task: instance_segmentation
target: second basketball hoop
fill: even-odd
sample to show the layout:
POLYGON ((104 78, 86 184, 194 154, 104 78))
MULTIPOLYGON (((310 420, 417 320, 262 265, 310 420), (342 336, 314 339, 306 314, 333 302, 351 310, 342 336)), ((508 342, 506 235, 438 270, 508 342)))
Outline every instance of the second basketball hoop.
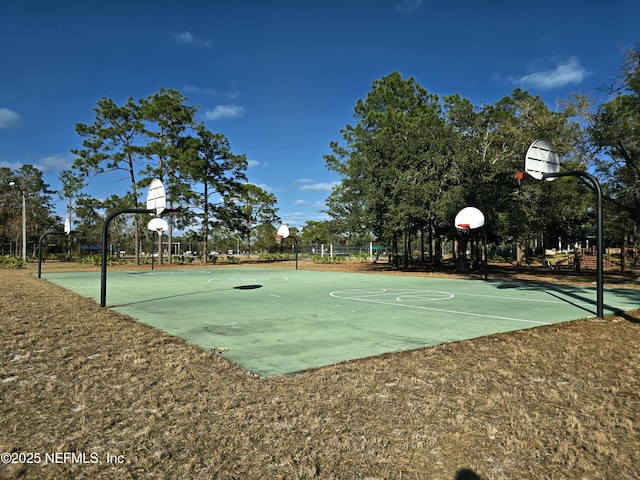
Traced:
POLYGON ((549 181, 553 180, 557 177, 546 177, 545 174, 553 174, 559 172, 560 166, 559 157, 553 143, 544 139, 538 139, 533 142, 528 149, 525 158, 525 171, 532 177, 538 180, 545 178, 549 181))

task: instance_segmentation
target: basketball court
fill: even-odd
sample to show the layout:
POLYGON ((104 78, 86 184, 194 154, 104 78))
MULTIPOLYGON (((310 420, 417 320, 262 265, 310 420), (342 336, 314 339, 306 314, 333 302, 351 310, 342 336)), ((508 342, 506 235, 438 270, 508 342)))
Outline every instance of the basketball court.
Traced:
MULTIPOLYGON (((596 316, 596 288, 527 282, 444 279, 425 277, 250 268, 213 268, 209 269, 123 271, 109 272, 107 287, 107 307, 208 350, 215 351, 249 371, 264 377, 287 374, 353 359, 420 348, 450 342, 596 316)), ((97 301, 100 297, 101 281, 99 273, 48 273, 43 278, 97 301)), ((605 315, 638 308, 638 290, 607 289, 605 299, 605 315)))

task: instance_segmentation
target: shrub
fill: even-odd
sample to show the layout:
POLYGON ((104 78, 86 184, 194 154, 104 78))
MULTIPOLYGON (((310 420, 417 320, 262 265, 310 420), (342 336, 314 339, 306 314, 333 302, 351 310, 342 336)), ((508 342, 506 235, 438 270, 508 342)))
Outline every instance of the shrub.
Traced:
POLYGON ((332 257, 327 255, 328 256, 323 256, 315 255, 311 257, 313 262, 318 264, 341 263, 345 262, 346 258, 346 256, 336 255, 332 257))
POLYGON ((0 257, 0 268, 26 268, 26 261, 21 257, 13 255, 5 255, 0 257))
POLYGON ((93 254, 91 255, 87 255, 83 257, 80 259, 80 263, 87 264, 101 265, 102 261, 102 256, 97 254, 93 254))

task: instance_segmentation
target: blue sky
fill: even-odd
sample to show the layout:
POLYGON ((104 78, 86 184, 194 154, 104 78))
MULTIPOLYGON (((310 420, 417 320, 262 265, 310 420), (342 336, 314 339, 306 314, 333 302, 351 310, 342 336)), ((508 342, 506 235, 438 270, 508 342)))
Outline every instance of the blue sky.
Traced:
MULTIPOLYGON (((53 189, 59 188, 58 174, 74 161, 70 150, 81 146, 82 139, 75 133, 75 123, 93 123, 95 102, 105 96, 122 105, 128 97, 145 98, 163 88, 180 90, 192 105, 200 105, 198 117, 211 131, 227 135, 233 152, 248 156, 248 180, 275 194, 283 222, 300 227, 305 221, 326 219, 324 201, 338 177, 326 169, 323 155, 330 153, 329 142, 341 140, 340 130, 353 121, 353 109, 357 100, 365 97, 374 81, 397 70, 440 97, 457 93, 476 104, 493 103, 519 87, 543 98, 550 107, 573 92, 592 93, 609 82, 623 60, 623 50, 640 44, 640 4, 637 0, 583 1, 471 0, 246 0, 62 1, 0 0, 0 165, 14 169, 27 162, 40 168, 53 189)), ((98 198, 127 190, 121 175, 94 179, 86 192, 98 198)))

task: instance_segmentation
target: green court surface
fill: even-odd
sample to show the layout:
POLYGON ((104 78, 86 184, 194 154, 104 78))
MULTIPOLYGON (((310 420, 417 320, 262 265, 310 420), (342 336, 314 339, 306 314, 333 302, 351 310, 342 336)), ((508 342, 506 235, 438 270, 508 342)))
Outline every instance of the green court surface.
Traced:
MULTIPOLYGON (((595 287, 568 286, 530 282, 466 280, 394 275, 363 274, 250 268, 215 268, 207 269, 107 272, 107 307, 206 349, 218 349, 227 358, 249 371, 262 376, 274 376, 332 364, 347 360, 413 349, 498 333, 596 316, 595 287)), ((49 281, 99 301, 100 297, 100 273, 62 273, 42 275, 49 281)), ((604 293, 605 315, 638 308, 640 297, 638 290, 608 289, 604 293)))

